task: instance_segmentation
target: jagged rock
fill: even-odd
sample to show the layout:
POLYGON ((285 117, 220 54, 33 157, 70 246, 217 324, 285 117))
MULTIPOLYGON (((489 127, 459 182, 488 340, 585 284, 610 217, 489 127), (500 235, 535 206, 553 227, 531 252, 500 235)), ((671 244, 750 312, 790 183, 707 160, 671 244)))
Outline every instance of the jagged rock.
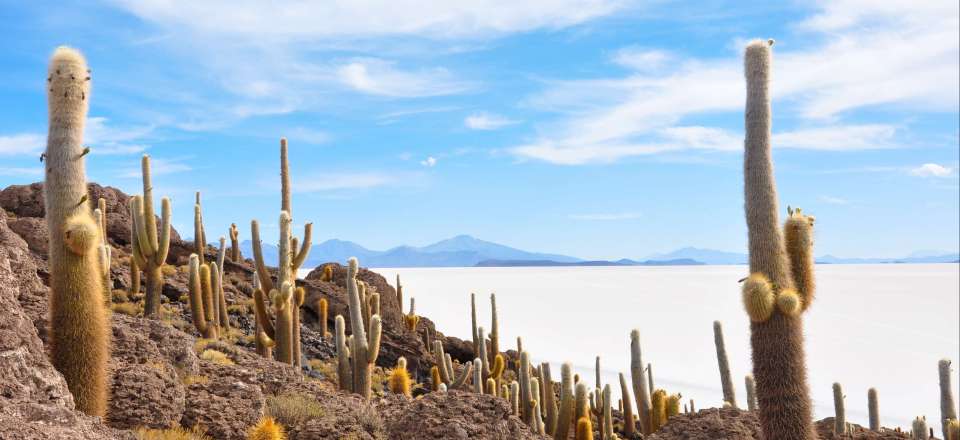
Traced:
POLYGON ((431 393, 408 404, 404 404, 399 411, 386 411, 390 416, 386 417, 389 438, 399 440, 455 439, 495 439, 499 440, 542 439, 548 438, 534 433, 519 418, 512 416, 508 402, 504 399, 486 395, 454 390, 446 393, 431 393))
POLYGON ((2 438, 19 440, 50 439, 133 439, 133 435, 109 428, 97 418, 84 415, 74 409, 74 401, 61 374, 54 369, 47 359, 43 345, 37 334, 34 319, 22 308, 18 299, 22 297, 33 298, 45 290, 38 277, 26 242, 7 227, 7 215, 0 211, 0 308, 4 315, 0 322, 0 431, 2 438))
POLYGON ((122 364, 113 370, 113 379, 110 404, 108 411, 108 423, 115 428, 124 429, 132 429, 141 426, 151 428, 165 428, 176 425, 180 420, 185 408, 185 390, 175 371, 169 364, 162 362, 152 363, 122 364))
POLYGON ((221 377, 207 376, 209 381, 193 383, 187 387, 187 399, 192 403, 186 409, 180 422, 184 426, 192 427, 199 425, 213 438, 227 440, 242 440, 246 438, 246 430, 262 416, 264 407, 264 396, 259 387, 234 380, 232 376, 221 377))

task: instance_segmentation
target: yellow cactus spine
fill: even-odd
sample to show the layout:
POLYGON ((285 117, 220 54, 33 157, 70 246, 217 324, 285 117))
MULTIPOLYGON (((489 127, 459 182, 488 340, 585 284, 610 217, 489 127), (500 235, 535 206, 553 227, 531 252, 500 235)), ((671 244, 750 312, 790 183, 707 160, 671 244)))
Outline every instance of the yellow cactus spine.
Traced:
POLYGON ((876 388, 870 388, 868 391, 868 401, 869 423, 869 429, 876 432, 880 431, 879 409, 878 400, 878 394, 876 388))
POLYGON ((411 332, 416 332, 416 329, 419 322, 420 317, 415 314, 415 298, 411 297, 410 300, 410 309, 409 314, 403 315, 407 330, 411 332))
POLYGON ((678 393, 679 394, 674 394, 667 397, 666 407, 666 411, 667 419, 680 414, 680 408, 682 396, 678 393))
POLYGON ((431 383, 431 387, 432 391, 439 391, 440 387, 443 383, 440 376, 439 367, 436 365, 432 366, 430 371, 431 383))
POLYGON ((651 396, 651 413, 650 420, 651 432, 655 432, 665 425, 667 420, 666 407, 667 394, 663 389, 657 389, 651 396))
POLYGON ((561 383, 559 413, 558 414, 556 427, 554 433, 554 440, 567 440, 575 409, 572 366, 570 363, 563 363, 561 369, 561 383))
POLYGON ((960 440, 960 421, 954 419, 948 421, 947 426, 948 431, 945 436, 945 440, 960 440))
POLYGON ((129 207, 133 224, 131 228, 131 256, 135 261, 136 265, 143 271, 146 279, 146 294, 144 308, 144 316, 154 316, 158 314, 160 309, 160 297, 162 292, 163 278, 161 268, 165 261, 169 250, 171 215, 170 200, 164 196, 161 201, 161 221, 159 237, 153 206, 153 188, 151 176, 149 156, 144 155, 141 161, 143 191, 142 195, 133 196, 130 200, 129 207))
POLYGON ((52 365, 63 374, 78 409, 88 414, 103 416, 107 405, 107 377, 109 354, 109 326, 104 305, 104 284, 101 272, 102 265, 95 247, 101 242, 100 231, 92 217, 87 195, 82 140, 90 96, 90 74, 83 56, 73 48, 59 47, 52 55, 48 72, 49 133, 45 155, 46 165, 44 196, 49 241, 50 295, 50 353, 52 365))
POLYGON ((640 335, 638 329, 633 329, 630 334, 631 344, 631 377, 634 396, 636 400, 641 430, 644 435, 648 434, 652 432, 650 424, 651 418, 651 408, 650 391, 647 387, 648 383, 645 379, 643 370, 644 368, 640 343, 640 335))
POLYGON ((317 301, 316 309, 318 312, 318 317, 321 331, 320 332, 323 339, 329 338, 328 325, 328 302, 326 298, 319 298, 317 301))
POLYGON ((722 325, 720 321, 714 321, 713 326, 715 344, 723 394, 723 400, 735 408, 737 407, 735 392, 724 342, 722 325))
POLYGON ((400 357, 395 368, 391 370, 388 379, 388 387, 391 392, 395 394, 400 394, 408 397, 412 397, 411 392, 411 379, 408 372, 406 359, 404 357, 400 357))
POLYGON ((230 252, 230 260, 235 263, 239 263, 241 260, 241 253, 239 245, 239 232, 237 227, 235 223, 231 223, 229 231, 229 237, 231 241, 230 252))
MULTIPOLYGON (((745 147, 744 164, 745 211, 748 230, 750 277, 744 287, 744 301, 751 320, 751 336, 757 397, 760 403, 759 418, 764 437, 785 440, 811 440, 816 438, 812 420, 812 405, 807 384, 801 312, 813 299, 813 291, 801 292, 806 301, 792 290, 799 280, 799 288, 812 288, 812 268, 790 266, 795 262, 812 265, 812 240, 797 240, 787 243, 778 224, 778 205, 771 151, 771 120, 769 87, 772 41, 752 41, 746 46, 744 62, 747 91, 745 122, 745 147), (783 294, 784 298, 775 300, 780 313, 773 309, 771 299, 783 294), (761 282, 760 274, 767 283, 761 282)), ((808 237, 813 231, 805 231, 808 237)))
POLYGON ((252 427, 248 433, 247 440, 286 440, 287 438, 284 428, 271 417, 264 417, 257 422, 257 424, 252 427))
POLYGON ((591 422, 589 416, 585 416, 578 419, 576 429, 575 436, 575 440, 593 440, 593 430, 591 422))

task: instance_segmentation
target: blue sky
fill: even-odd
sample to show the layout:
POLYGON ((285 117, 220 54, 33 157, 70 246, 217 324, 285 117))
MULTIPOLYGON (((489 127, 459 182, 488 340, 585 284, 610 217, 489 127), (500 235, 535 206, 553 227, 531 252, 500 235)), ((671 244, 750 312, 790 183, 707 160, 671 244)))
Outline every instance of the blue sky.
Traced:
POLYGON ((959 201, 960 12, 956 1, 917 2, 844 0, 829 2, 637 2, 610 0, 315 2, 124 0, 79 3, 0 1, 0 186, 40 180, 47 119, 44 82, 47 57, 61 43, 82 49, 93 71, 93 91, 86 140, 92 148, 87 178, 132 192, 139 188, 138 158, 145 152, 153 157, 155 194, 173 198, 174 224, 186 236, 192 235, 193 190, 202 190, 209 238, 236 221, 245 239, 252 217, 267 225, 265 237, 273 237, 279 208, 278 138, 289 137, 294 187, 294 220, 315 223, 315 241, 340 237, 377 250, 403 244, 421 245, 463 233, 521 248, 591 258, 641 257, 686 246, 743 251, 746 239, 742 208, 743 44, 753 38, 776 38, 773 82, 775 154, 781 203, 802 207, 818 217, 817 253, 844 256, 900 256, 919 250, 957 250, 959 201))

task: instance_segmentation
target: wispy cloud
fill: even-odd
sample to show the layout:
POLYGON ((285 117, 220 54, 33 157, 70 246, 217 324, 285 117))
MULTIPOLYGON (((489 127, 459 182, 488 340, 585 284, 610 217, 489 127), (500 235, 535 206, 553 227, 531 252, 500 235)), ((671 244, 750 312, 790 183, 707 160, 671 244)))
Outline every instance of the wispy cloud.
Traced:
POLYGON ((437 160, 434 156, 430 156, 420 162, 420 164, 426 167, 433 167, 437 164, 437 160))
POLYGON ((466 117, 464 121, 465 126, 474 130, 495 130, 506 126, 515 124, 519 122, 500 115, 484 112, 479 112, 466 117))
POLYGON ((823 195, 819 197, 820 201, 826 204, 837 205, 845 205, 849 204, 849 201, 843 198, 833 196, 823 195))
POLYGON ((640 218, 642 214, 635 212, 624 212, 622 213, 603 213, 581 214, 572 214, 567 217, 574 220, 599 221, 609 221, 628 220, 640 218))
POLYGON ((926 163, 910 169, 909 174, 914 176, 925 177, 938 177, 940 178, 949 177, 954 173, 954 168, 933 163, 926 163))
POLYGON ((46 136, 33 133, 21 133, 12 135, 0 135, 0 155, 20 155, 39 154, 43 149, 45 144, 46 136))
MULTIPOLYGON (((960 47, 960 11, 956 2, 942 2, 936 7, 917 7, 911 3, 889 3, 878 5, 853 0, 824 3, 815 18, 795 24, 803 34, 827 41, 798 49, 782 49, 775 54, 772 94, 781 114, 801 119, 803 129, 778 134, 779 147, 825 150, 850 150, 893 147, 897 130, 893 125, 841 123, 851 110, 881 106, 924 111, 957 111, 960 69, 955 59, 960 47)), ((712 128, 683 129, 679 133, 671 128, 702 115, 742 112, 745 92, 740 55, 706 59, 685 57, 652 48, 627 48, 613 56, 613 61, 634 71, 625 77, 549 82, 545 91, 524 101, 533 108, 566 116, 541 128, 539 136, 510 150, 515 156, 567 165, 615 161, 625 157, 692 149, 728 150, 736 135, 714 127, 711 137, 702 136, 712 128)))
POLYGON ((303 193, 324 192, 329 191, 353 189, 366 189, 388 185, 395 181, 395 175, 377 172, 360 172, 358 173, 326 173, 310 176, 298 177, 293 183, 293 191, 303 193))
POLYGON ((369 94, 391 97, 402 97, 406 98, 448 95, 461 93, 471 89, 473 85, 469 82, 458 79, 451 72, 444 68, 438 68, 414 70, 403 70, 396 67, 394 63, 385 60, 373 58, 365 58, 352 61, 337 68, 337 76, 342 83, 358 91, 369 94))

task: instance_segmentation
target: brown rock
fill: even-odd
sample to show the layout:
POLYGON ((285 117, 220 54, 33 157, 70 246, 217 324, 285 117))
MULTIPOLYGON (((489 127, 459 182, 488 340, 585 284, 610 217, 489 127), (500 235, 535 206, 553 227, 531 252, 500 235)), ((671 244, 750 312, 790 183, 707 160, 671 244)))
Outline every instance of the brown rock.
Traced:
POLYGON ((501 398, 454 390, 446 393, 431 393, 406 405, 400 410, 386 418, 389 438, 399 440, 453 439, 483 439, 496 440, 544 439, 548 438, 534 433, 518 418, 511 415, 508 402, 501 398))
POLYGON ((184 426, 190 427, 200 425, 212 438, 227 440, 244 440, 248 429, 262 416, 264 407, 264 396, 259 387, 235 380, 231 377, 209 377, 209 381, 205 383, 193 383, 187 387, 187 398, 191 405, 187 407, 180 422, 184 426))
POLYGON ((176 425, 180 422, 185 406, 185 390, 175 371, 169 364, 162 362, 137 364, 123 364, 114 370, 110 404, 108 411, 108 423, 115 428, 124 429, 132 429, 141 426, 151 428, 165 428, 176 425))

